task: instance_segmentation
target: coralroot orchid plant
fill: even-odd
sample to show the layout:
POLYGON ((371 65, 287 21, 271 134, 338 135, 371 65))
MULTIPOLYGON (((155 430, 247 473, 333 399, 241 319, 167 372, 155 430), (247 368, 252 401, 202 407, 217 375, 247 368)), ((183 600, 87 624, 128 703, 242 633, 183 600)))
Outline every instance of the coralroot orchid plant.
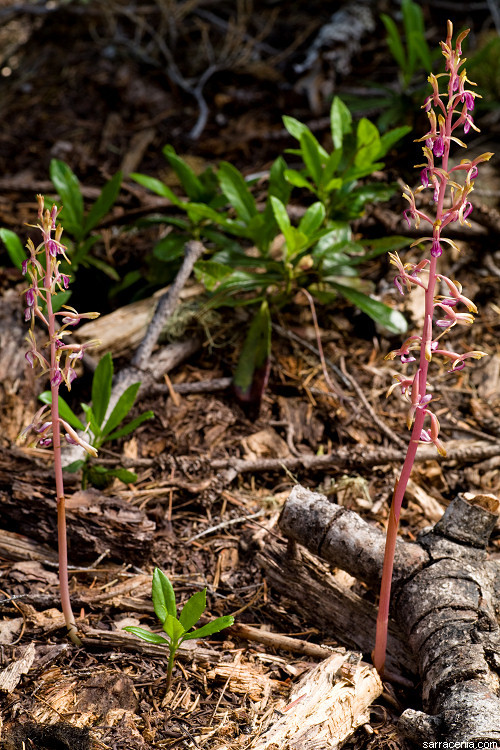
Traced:
POLYGON ((64 338, 81 319, 95 319, 100 313, 79 314, 74 308, 65 307, 59 312, 54 311, 53 296, 69 287, 69 278, 59 270, 61 256, 69 262, 61 239, 63 228, 57 221, 58 209, 54 204, 50 210, 44 208, 44 197, 38 194, 38 223, 34 226, 42 232, 42 242, 36 247, 30 238, 27 244, 29 256, 22 264, 23 274, 29 278, 29 287, 24 291, 26 301, 25 320, 31 324, 27 339, 30 347, 25 356, 32 369, 40 366, 43 374, 47 373, 50 378, 52 405, 44 405, 35 415, 32 422, 21 433, 19 437, 24 440, 30 435, 29 447, 52 448, 57 500, 59 565, 59 577, 61 604, 69 636, 74 643, 80 645, 70 600, 68 580, 65 505, 61 450, 61 432, 68 443, 79 445, 92 455, 97 455, 97 451, 78 434, 59 414, 59 387, 64 383, 69 390, 76 375, 75 363, 83 357, 84 349, 99 343, 93 340, 84 344, 65 343, 64 338), (48 330, 49 342, 42 348, 38 346, 35 335, 35 319, 48 330))
POLYGON ((454 222, 469 226, 467 219, 472 210, 470 198, 479 164, 489 160, 493 154, 485 153, 472 160, 464 159, 455 166, 448 165, 451 142, 467 147, 456 135, 462 130, 466 135, 471 128, 477 131, 472 115, 477 94, 467 86, 476 85, 467 78, 461 46, 469 30, 460 33, 453 48, 453 24, 448 21, 446 42, 441 42, 442 52, 446 60, 446 72, 438 76, 431 74, 428 79, 432 86, 432 94, 427 97, 423 106, 429 118, 430 130, 422 139, 425 163, 417 166, 421 171, 421 184, 414 192, 406 185, 404 197, 410 204, 404 215, 410 227, 412 219, 417 228, 423 220, 433 231, 412 244, 430 243, 430 256, 416 263, 403 263, 396 253, 389 255, 397 270, 395 285, 402 294, 416 286, 425 290, 425 308, 423 329, 420 335, 412 335, 396 350, 387 355, 388 360, 399 357, 402 363, 416 362, 416 372, 410 376, 396 376, 396 383, 390 387, 389 393, 399 387, 403 396, 410 404, 407 420, 408 428, 412 430, 406 457, 394 491, 388 523, 377 626, 376 641, 373 658, 376 669, 383 674, 386 649, 391 583, 398 525, 402 503, 418 447, 422 443, 433 443, 441 456, 446 456, 446 451, 439 437, 439 421, 433 409, 428 377, 429 365, 434 359, 443 360, 452 375, 465 367, 466 360, 487 356, 481 351, 454 352, 440 341, 456 325, 470 326, 474 322, 475 304, 463 294, 461 284, 438 272, 438 263, 445 243, 459 250, 452 240, 442 235, 443 230, 454 222), (434 217, 417 207, 416 195, 428 188, 433 189, 434 217), (440 78, 445 78, 446 86, 440 91, 440 78))

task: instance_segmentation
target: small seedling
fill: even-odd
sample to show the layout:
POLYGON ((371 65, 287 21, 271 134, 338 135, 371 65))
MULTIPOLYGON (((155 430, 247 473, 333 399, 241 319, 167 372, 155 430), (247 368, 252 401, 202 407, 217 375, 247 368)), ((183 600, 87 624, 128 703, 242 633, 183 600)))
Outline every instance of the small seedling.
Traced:
MULTIPOLYGON (((88 433, 88 442, 97 452, 104 443, 127 436, 146 420, 154 417, 154 411, 146 411, 123 426, 122 424, 134 405, 140 382, 130 385, 119 398, 114 408, 106 419, 112 390, 113 366, 111 354, 107 353, 100 361, 95 371, 92 384, 92 407, 84 403, 80 404, 87 418, 86 427, 74 413, 61 396, 59 396, 59 411, 61 415, 72 428, 88 433)), ((103 466, 91 464, 89 460, 90 456, 87 452, 84 457, 64 467, 66 472, 75 472, 82 469, 82 488, 86 488, 89 482, 96 487, 105 487, 111 478, 116 477, 125 483, 135 482, 138 476, 124 468, 108 469, 103 466)), ((52 404, 52 395, 50 391, 44 391, 39 398, 43 403, 52 404)))
POLYGON ((174 590, 168 578, 160 569, 156 568, 153 575, 152 588, 152 597, 155 614, 162 623, 163 631, 168 635, 168 640, 159 634, 151 632, 140 627, 132 626, 125 627, 124 630, 150 643, 167 645, 169 652, 166 689, 170 688, 176 653, 183 642, 187 640, 202 638, 213 634, 233 625, 235 619, 231 616, 218 617, 200 628, 193 630, 194 625, 198 622, 206 608, 206 589, 195 593, 184 605, 178 619, 174 590))

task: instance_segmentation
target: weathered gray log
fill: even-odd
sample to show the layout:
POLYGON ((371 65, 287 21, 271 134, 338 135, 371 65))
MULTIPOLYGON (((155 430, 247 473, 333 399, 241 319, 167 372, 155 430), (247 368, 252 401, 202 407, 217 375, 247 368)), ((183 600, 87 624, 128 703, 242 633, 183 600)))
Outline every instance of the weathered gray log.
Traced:
MULTIPOLYGON (((414 741, 500 741, 500 630, 497 618, 497 594, 500 589, 500 565, 495 561, 487 559, 486 545, 498 518, 499 501, 491 496, 458 495, 450 505, 443 517, 433 528, 420 536, 417 543, 399 542, 396 560, 393 593, 393 612, 418 665, 422 681, 423 706, 428 713, 404 711, 400 726, 414 741)), ((284 507, 279 525, 288 537, 372 586, 377 585, 380 578, 382 550, 381 532, 352 513, 330 503, 322 496, 296 486, 284 507)), ((301 600, 301 610, 307 609, 307 601, 301 600)), ((352 641, 353 633, 349 629, 348 640, 352 641)))

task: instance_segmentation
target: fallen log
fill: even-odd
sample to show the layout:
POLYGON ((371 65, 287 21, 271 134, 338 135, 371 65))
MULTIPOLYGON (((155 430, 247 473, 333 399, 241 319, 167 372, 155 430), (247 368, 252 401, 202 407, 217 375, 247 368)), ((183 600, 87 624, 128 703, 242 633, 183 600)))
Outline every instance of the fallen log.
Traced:
MULTIPOLYGON (((391 636, 403 638, 409 647, 421 676, 423 707, 427 713, 410 710, 404 712, 400 721, 401 730, 413 741, 493 742, 500 740, 500 631, 497 614, 500 585, 500 567, 497 561, 488 559, 486 548, 490 535, 498 519, 499 501, 491 495, 474 495, 467 493, 456 498, 436 525, 420 535, 417 543, 398 541, 393 590, 393 613, 396 623, 391 636)), ((297 543, 375 589, 380 579, 383 548, 381 531, 352 512, 332 504, 323 496, 296 486, 283 508, 279 526, 293 544, 297 543)), ((316 608, 321 594, 315 591, 309 599, 308 585, 300 588, 300 610, 318 613, 326 630, 328 625, 316 608)), ((346 643, 367 637, 353 632, 358 623, 343 623, 346 643)), ((269 561, 265 549, 260 558, 268 571, 276 564, 276 544, 269 561)), ((291 559, 281 552, 281 566, 284 570, 291 559)), ((271 585, 284 590, 276 576, 271 576, 271 585)), ((345 591, 345 607, 350 606, 351 591, 345 591)), ((329 597, 331 589, 329 580, 322 596, 329 597)), ((285 582, 287 595, 298 590, 290 588, 285 582)), ((370 631, 373 646, 375 628, 370 631)), ((337 621, 337 636, 341 638, 337 621)))

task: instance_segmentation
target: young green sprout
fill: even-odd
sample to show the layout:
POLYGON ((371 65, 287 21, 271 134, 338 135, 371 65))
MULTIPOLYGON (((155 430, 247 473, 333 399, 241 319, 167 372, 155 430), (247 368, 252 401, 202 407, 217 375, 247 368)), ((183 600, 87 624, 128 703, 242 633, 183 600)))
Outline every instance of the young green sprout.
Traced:
POLYGON ((136 626, 128 626, 123 629, 150 643, 167 645, 169 652, 166 689, 170 688, 176 653, 183 642, 187 640, 202 638, 213 634, 233 625, 235 619, 231 616, 219 617, 197 629, 191 630, 199 620, 206 608, 206 589, 193 594, 183 607, 180 615, 177 619, 177 610, 174 590, 168 578, 160 569, 156 568, 153 575, 152 588, 152 597, 155 613, 162 624, 163 630, 168 635, 168 640, 160 635, 136 626))

